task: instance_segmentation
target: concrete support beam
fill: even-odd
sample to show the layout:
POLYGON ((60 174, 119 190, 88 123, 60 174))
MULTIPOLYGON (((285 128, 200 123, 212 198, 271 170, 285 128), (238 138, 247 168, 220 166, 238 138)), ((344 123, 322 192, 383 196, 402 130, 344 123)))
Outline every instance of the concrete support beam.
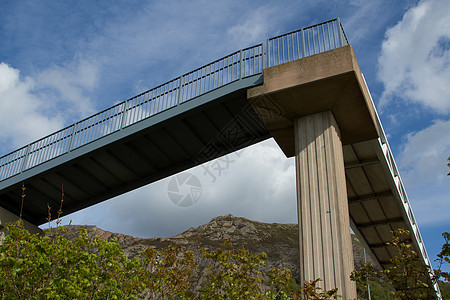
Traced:
MULTIPOLYGON (((19 217, 5 209, 0 207, 0 244, 2 243, 5 236, 5 234, 7 234, 5 226, 7 223, 11 223, 19 219, 19 217)), ((43 234, 43 232, 39 227, 24 220, 23 219, 24 228, 30 232, 32 234, 43 234)))
POLYGON ((300 261, 301 266, 300 271, 301 282, 319 278, 323 280, 321 287, 327 290, 338 287, 338 294, 342 295, 344 299, 356 299, 356 284, 350 280, 350 273, 354 268, 347 197, 345 172, 340 131, 331 111, 327 111, 294 119, 296 169, 297 175, 297 188, 299 231, 300 261))

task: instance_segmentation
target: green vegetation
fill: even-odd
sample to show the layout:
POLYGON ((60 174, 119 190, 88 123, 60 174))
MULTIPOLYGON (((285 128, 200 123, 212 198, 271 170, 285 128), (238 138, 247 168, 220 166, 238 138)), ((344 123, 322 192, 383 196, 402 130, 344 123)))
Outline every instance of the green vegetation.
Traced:
POLYGON ((248 250, 231 248, 231 243, 226 251, 220 248, 213 251, 203 249, 202 253, 209 267, 207 279, 196 292, 191 285, 191 273, 197 266, 194 261, 192 252, 182 252, 179 246, 170 246, 160 251, 150 248, 142 252, 142 257, 129 260, 115 241, 105 241, 97 237, 89 238, 86 230, 82 228, 74 242, 69 241, 60 234, 65 230, 62 226, 48 231, 46 236, 32 235, 22 227, 24 223, 20 220, 6 226, 8 234, 0 247, 0 299, 133 299, 147 296, 153 299, 337 299, 337 290, 323 291, 315 285, 320 279, 310 282, 306 282, 301 289, 292 277, 290 270, 280 270, 275 268, 267 272, 259 271, 258 266, 264 265, 267 255, 263 252, 259 254, 251 254, 248 250), (265 289, 260 284, 264 283, 265 289))
MULTIPOLYGON (((394 231, 392 240, 387 244, 393 247, 397 255, 392 258, 390 266, 383 270, 378 270, 373 267, 372 263, 368 263, 363 265, 360 270, 353 272, 351 278, 356 281, 359 288, 363 291, 367 290, 367 279, 370 283, 372 288, 372 282, 377 282, 386 285, 391 285, 394 289, 391 293, 394 299, 436 299, 430 287, 429 275, 430 271, 420 260, 417 253, 413 250, 411 242, 409 240, 409 231, 405 229, 399 229, 394 231)), ((434 283, 442 278, 448 282, 450 278, 449 273, 441 271, 442 263, 450 263, 449 233, 445 232, 443 235, 445 242, 437 260, 440 262, 438 270, 434 270, 435 276, 431 279, 434 283)), ((441 286, 446 287, 446 284, 442 282, 441 286)), ((443 293, 444 299, 446 299, 445 293, 443 293)))
POLYGON ((117 243, 104 241, 98 238, 89 239, 86 230, 82 230, 74 243, 62 238, 57 231, 64 231, 62 227, 49 236, 32 235, 25 230, 21 220, 6 226, 8 234, 0 248, 0 294, 2 299, 133 299, 144 287, 140 279, 142 272, 140 260, 128 260, 123 253, 117 243))

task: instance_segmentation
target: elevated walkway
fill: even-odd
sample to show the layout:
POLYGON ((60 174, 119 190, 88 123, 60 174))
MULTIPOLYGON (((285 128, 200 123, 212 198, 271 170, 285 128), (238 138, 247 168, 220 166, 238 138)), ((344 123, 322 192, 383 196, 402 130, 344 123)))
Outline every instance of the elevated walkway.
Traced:
POLYGON ((395 252, 384 243, 390 240, 392 230, 403 228, 410 230, 412 243, 426 265, 431 266, 409 202, 366 84, 338 18, 270 39, 261 44, 238 51, 76 123, 0 158, 0 207, 16 215, 20 213, 21 187, 25 182, 27 196, 23 208, 22 218, 34 225, 46 223, 47 203, 54 208, 58 208, 62 185, 64 185, 64 214, 71 213, 266 139, 274 137, 287 157, 295 155, 294 138, 294 120, 311 114, 331 111, 340 129, 344 164, 349 216, 352 229, 381 266, 386 266, 395 252))

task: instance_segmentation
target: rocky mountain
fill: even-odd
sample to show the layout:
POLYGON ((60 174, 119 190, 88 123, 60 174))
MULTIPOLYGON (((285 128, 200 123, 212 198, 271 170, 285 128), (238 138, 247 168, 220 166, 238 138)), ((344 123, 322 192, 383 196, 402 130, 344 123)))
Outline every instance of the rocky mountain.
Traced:
MULTIPOLYGON (((180 244, 184 251, 189 250, 194 252, 196 258, 201 260, 199 253, 200 248, 213 249, 223 246, 225 240, 230 240, 235 248, 245 248, 254 253, 264 252, 268 255, 266 270, 275 267, 282 269, 290 269, 294 276, 298 276, 299 266, 298 233, 298 224, 265 223, 249 220, 245 218, 228 215, 214 218, 208 223, 195 228, 191 228, 170 238, 139 238, 117 233, 112 233, 90 225, 72 225, 64 226, 68 229, 64 236, 70 240, 75 240, 81 227, 86 228, 90 237, 98 236, 106 240, 116 239, 128 257, 134 257, 147 248, 162 249, 171 244, 180 244)), ((361 265, 364 261, 362 246, 354 236, 353 239, 353 246, 356 266, 361 265)))

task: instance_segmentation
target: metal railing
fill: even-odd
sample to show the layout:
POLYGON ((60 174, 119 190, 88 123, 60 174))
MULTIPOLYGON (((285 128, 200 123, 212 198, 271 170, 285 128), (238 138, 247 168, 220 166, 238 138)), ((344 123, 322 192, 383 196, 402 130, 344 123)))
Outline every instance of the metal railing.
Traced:
MULTIPOLYGON (((374 107, 377 125, 380 131, 380 136, 377 140, 391 177, 395 186, 395 190, 400 200, 405 213, 405 216, 409 223, 411 229, 410 234, 415 237, 419 251, 426 266, 428 266, 430 271, 429 275, 433 286, 438 296, 440 292, 437 282, 433 282, 433 274, 431 262, 428 255, 417 223, 416 222, 412 208, 401 178, 392 152, 387 139, 376 108, 374 107)), ((370 92, 368 93, 371 103, 374 103, 370 92)), ((368 87, 364 75, 363 76, 364 83, 368 90, 368 87)))
POLYGON ((0 158, 0 182, 29 169, 81 147, 143 120, 226 85, 254 75, 261 74, 264 68, 277 65, 322 52, 349 45, 339 19, 335 19, 268 39, 264 43, 240 50, 134 97, 87 118, 17 150, 0 158))

